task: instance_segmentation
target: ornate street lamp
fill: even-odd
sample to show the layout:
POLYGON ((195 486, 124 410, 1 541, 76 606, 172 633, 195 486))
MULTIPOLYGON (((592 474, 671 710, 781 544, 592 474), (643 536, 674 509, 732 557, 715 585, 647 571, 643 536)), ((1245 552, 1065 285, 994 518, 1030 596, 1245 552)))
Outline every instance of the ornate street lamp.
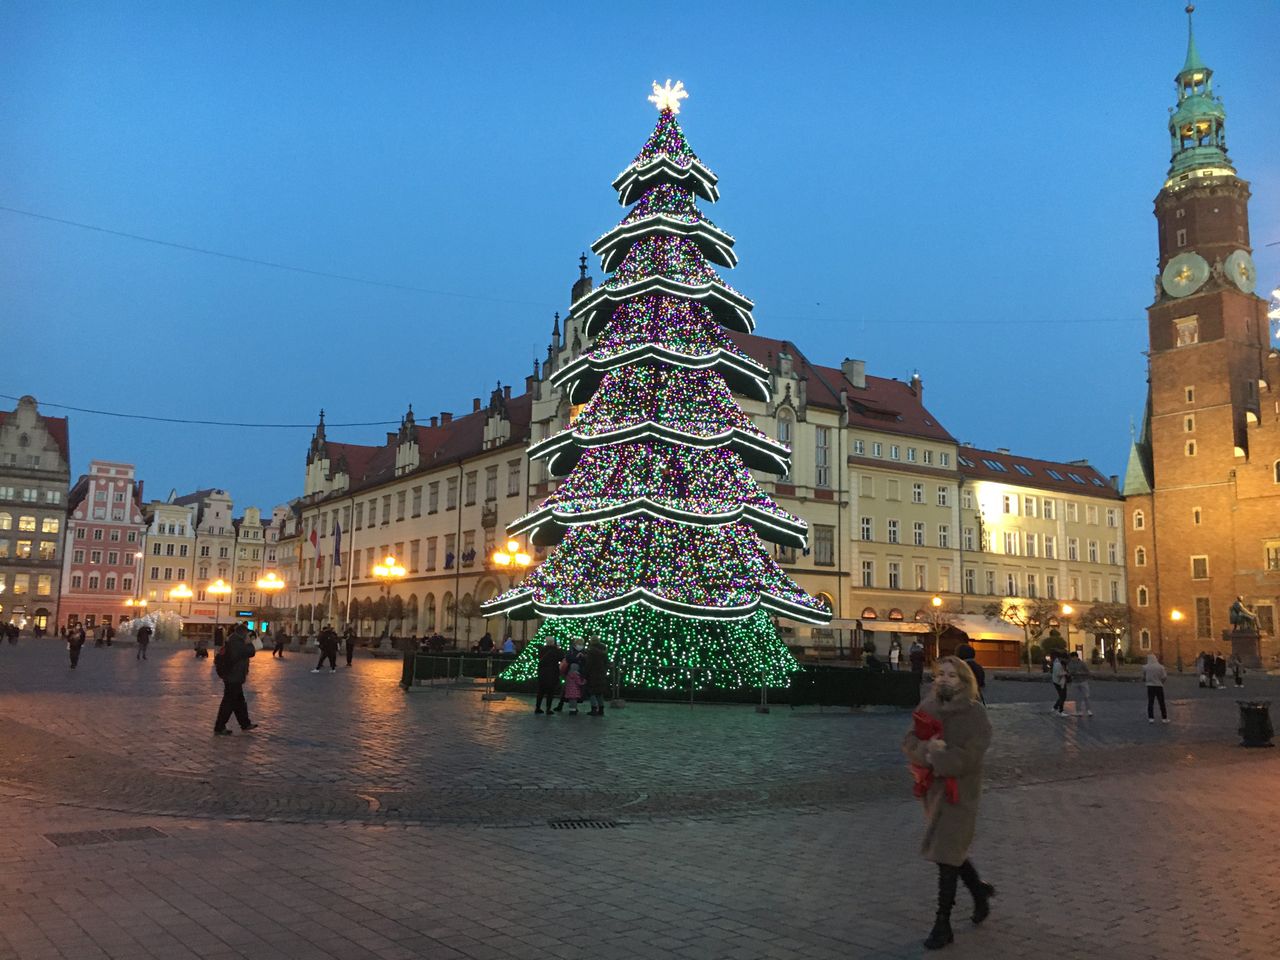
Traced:
POLYGON ((220 606, 224 598, 232 592, 231 586, 225 583, 225 581, 220 578, 207 586, 205 592, 215 596, 215 622, 214 626, 215 630, 220 626, 220 606))
MULTIPOLYGON (((1183 673, 1183 660, 1181 654, 1180 630, 1175 629, 1171 631, 1174 635, 1176 648, 1176 666, 1179 673, 1183 673)), ((1184 618, 1184 614, 1179 610, 1175 608, 1170 611, 1170 619, 1176 628, 1184 618)))
MULTIPOLYGON (((509 586, 514 587, 516 581, 532 563, 532 558, 520 549, 520 544, 515 540, 507 540, 505 550, 496 550, 491 557, 493 564, 507 571, 509 578, 509 586)), ((527 640, 527 619, 522 624, 522 643, 527 640)), ((511 620, 508 614, 508 625, 511 620)))
POLYGON ((389 636, 391 584, 400 580, 406 575, 406 569, 395 560, 394 556, 388 555, 379 563, 374 565, 371 572, 373 576, 383 585, 387 599, 387 620, 385 628, 385 635, 389 636))

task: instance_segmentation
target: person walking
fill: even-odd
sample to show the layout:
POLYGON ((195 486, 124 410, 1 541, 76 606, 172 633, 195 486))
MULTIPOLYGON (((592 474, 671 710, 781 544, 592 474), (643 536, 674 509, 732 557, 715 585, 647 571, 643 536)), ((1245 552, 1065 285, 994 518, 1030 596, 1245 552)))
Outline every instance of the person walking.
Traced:
POLYGON ((975 905, 971 919, 974 924, 982 923, 990 913, 990 902, 997 892, 991 884, 983 882, 967 854, 975 833, 982 786, 983 758, 991 742, 992 731, 985 707, 979 702, 977 680, 965 662, 951 655, 935 662, 932 688, 913 715, 913 725, 902 742, 902 749, 913 766, 929 768, 922 781, 918 780, 926 825, 920 855, 938 865, 938 900, 934 925, 923 946, 933 951, 954 941, 950 920, 959 880, 964 882, 975 905), (933 736, 921 738, 920 726, 931 728, 933 736))
POLYGON ((1057 692, 1057 698, 1051 710, 1060 716, 1065 716, 1065 703, 1069 678, 1066 670, 1065 659, 1065 651, 1055 651, 1052 655, 1051 680, 1057 692))
POLYGON ((1159 661, 1158 657, 1153 653, 1148 655, 1147 661, 1142 670, 1143 680, 1146 686, 1148 722, 1154 724, 1154 704, 1158 701, 1161 710, 1162 722, 1169 723, 1165 697, 1164 684, 1167 677, 1167 670, 1159 661))
POLYGON ((288 639, 283 627, 278 627, 275 632, 273 649, 272 654, 272 658, 284 659, 283 652, 288 639))
POLYGON ((562 652, 553 637, 548 639, 539 652, 538 663, 537 698, 534 713, 544 713, 542 706, 544 699, 546 703, 545 713, 549 716, 553 712, 552 705, 559 691, 560 683, 560 663, 562 659, 562 652))
POLYGON ((923 675, 925 663, 925 651, 923 646, 919 640, 914 640, 911 645, 908 651, 908 659, 913 676, 917 684, 923 684, 923 675))
POLYGON ((351 667, 356 643, 356 637, 354 631, 348 623, 343 636, 345 649, 346 661, 346 666, 351 667))
POLYGON ((1067 676, 1074 694, 1076 716, 1084 715, 1092 717, 1093 713, 1091 708, 1090 685, 1091 673, 1090 669, 1078 652, 1072 652, 1069 660, 1066 665, 1067 676))
POLYGON ((1212 671, 1207 664, 1208 656, 1203 650, 1198 655, 1195 661, 1195 671, 1198 677, 1198 686, 1202 689, 1210 686, 1210 675, 1212 671))
POLYGON ((1213 659, 1213 672, 1216 688, 1220 690, 1225 688, 1225 682, 1227 670, 1227 661, 1222 655, 1220 651, 1217 651, 1213 659))
POLYGON ((232 628, 230 635, 215 655, 214 662, 215 670, 224 683, 224 690, 215 721, 214 734, 223 736, 232 735, 226 724, 233 714, 242 730, 247 731, 255 728, 259 725, 250 721, 244 691, 249 669, 249 661, 256 653, 256 649, 247 639, 247 631, 242 623, 232 628))
POLYGON ((1235 686, 1239 688, 1243 686, 1243 677, 1245 670, 1243 663, 1238 654, 1233 653, 1229 663, 1235 686))
POLYGON ((604 698, 608 692, 608 681, 609 663, 604 643, 597 639, 589 641, 585 659, 585 686, 591 703, 590 716, 604 716, 604 698))
POLYGON ((327 624, 321 631, 318 638, 320 655, 317 667, 313 669, 312 673, 320 673, 326 658, 330 663, 330 673, 336 672, 336 659, 338 648, 338 638, 336 632, 327 624))
POLYGON ((67 640, 70 664, 70 669, 76 669, 81 651, 85 641, 85 635, 83 630, 72 630, 67 633, 67 640))
POLYGON ((137 649, 135 660, 146 660, 148 646, 153 632, 151 627, 145 623, 138 629, 136 637, 137 649))
POLYGON ((901 644, 898 638, 894 637, 891 641, 889 651, 890 670, 894 672, 898 672, 900 668, 900 664, 902 653, 901 644))

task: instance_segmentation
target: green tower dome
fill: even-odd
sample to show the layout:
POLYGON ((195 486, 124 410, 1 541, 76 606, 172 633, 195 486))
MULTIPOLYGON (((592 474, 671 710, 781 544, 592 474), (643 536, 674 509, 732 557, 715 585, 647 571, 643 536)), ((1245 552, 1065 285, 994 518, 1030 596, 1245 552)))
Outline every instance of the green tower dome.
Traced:
POLYGON ((1225 128, 1225 111, 1221 100, 1212 94, 1212 70, 1203 63, 1195 43, 1192 16, 1195 7, 1188 4, 1188 46, 1184 65, 1174 79, 1179 93, 1177 107, 1171 110, 1169 122, 1172 150, 1172 158, 1166 187, 1177 187, 1205 177, 1234 176, 1236 172, 1227 155, 1225 128))

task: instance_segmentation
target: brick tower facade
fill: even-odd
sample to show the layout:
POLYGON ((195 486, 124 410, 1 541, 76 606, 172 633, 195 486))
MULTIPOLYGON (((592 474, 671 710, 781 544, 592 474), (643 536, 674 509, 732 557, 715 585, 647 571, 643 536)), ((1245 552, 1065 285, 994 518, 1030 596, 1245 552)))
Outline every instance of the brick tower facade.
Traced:
POLYGON ((1189 23, 1188 58, 1176 78, 1178 102, 1168 121, 1173 150, 1170 171, 1153 204, 1158 226, 1159 269, 1154 302, 1149 306, 1148 403, 1141 436, 1134 443, 1125 479, 1129 594, 1136 648, 1158 651, 1171 667, 1179 660, 1189 664, 1203 648, 1230 654, 1228 613, 1237 595, 1259 616, 1264 660, 1269 665, 1277 650, 1275 625, 1280 589, 1280 359, 1272 346, 1265 302, 1255 295, 1248 220, 1249 187, 1227 157, 1224 104, 1212 92, 1212 72, 1200 59, 1189 23))

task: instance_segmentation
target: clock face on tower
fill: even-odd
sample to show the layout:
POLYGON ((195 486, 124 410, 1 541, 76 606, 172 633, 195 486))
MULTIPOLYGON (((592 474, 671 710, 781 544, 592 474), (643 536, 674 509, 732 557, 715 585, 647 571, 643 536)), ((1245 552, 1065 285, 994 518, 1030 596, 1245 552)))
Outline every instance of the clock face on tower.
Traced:
POLYGON ((1223 265, 1226 274, 1235 285, 1244 293, 1253 293, 1256 282, 1256 269, 1249 254, 1243 250, 1236 250, 1229 255, 1223 265))
POLYGON ((1210 267, 1203 257, 1193 252, 1187 252, 1178 255, 1169 261, 1161 275, 1161 283, 1165 291, 1172 297, 1185 297, 1195 292, 1206 282, 1210 275, 1210 267))

